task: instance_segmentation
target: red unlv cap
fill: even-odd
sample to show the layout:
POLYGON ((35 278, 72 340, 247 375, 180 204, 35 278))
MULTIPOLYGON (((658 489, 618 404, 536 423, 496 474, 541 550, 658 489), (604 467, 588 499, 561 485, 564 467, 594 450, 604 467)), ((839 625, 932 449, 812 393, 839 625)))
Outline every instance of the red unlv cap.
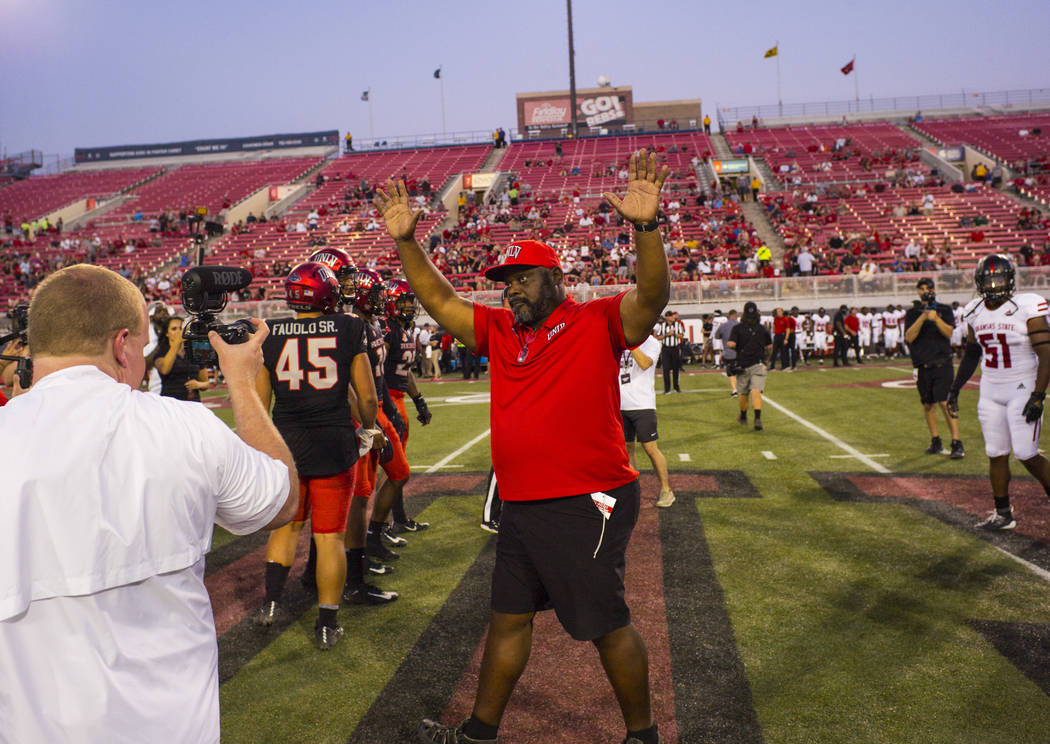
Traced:
POLYGON ((521 240, 511 244, 505 249, 500 264, 485 270, 485 277, 494 281, 504 281, 507 272, 516 268, 544 267, 549 268, 561 268, 557 254, 551 246, 539 241, 531 240, 521 240))

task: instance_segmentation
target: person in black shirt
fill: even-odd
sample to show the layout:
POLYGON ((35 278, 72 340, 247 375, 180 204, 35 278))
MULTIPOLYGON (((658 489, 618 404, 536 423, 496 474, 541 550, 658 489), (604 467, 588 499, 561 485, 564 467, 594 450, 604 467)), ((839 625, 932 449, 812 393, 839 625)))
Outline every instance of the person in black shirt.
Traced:
POLYGON ((944 450, 938 429, 936 406, 940 407, 948 426, 951 436, 951 459, 961 459, 965 454, 963 444, 959 438, 958 420, 949 414, 947 401, 954 376, 952 358, 951 337, 954 325, 954 313, 948 305, 936 302, 933 278, 923 277, 916 284, 920 301, 906 312, 904 320, 904 338, 908 345, 913 365, 917 371, 917 385, 931 439, 926 454, 939 454, 944 450))
POLYGON ((182 334, 183 319, 176 316, 168 319, 165 337, 159 343, 154 355, 155 366, 161 376, 161 388, 160 395, 188 401, 200 401, 200 390, 208 389, 210 385, 207 369, 198 366, 187 359, 182 334))
POLYGON ((749 402, 754 410, 754 430, 763 430, 761 418, 762 404, 762 394, 767 374, 767 363, 772 351, 772 338, 770 333, 760 322, 759 310, 754 302, 746 302, 740 323, 731 330, 728 346, 737 352, 737 387, 740 410, 739 420, 742 425, 748 424, 747 413, 749 402))
POLYGON ((834 367, 850 366, 848 360, 848 352, 850 345, 850 340, 851 334, 846 324, 846 317, 848 316, 849 310, 846 305, 842 305, 834 316, 833 323, 834 345, 834 367))
POLYGON ((340 287, 334 273, 323 264, 308 261, 294 268, 285 281, 288 305, 297 315, 269 321, 270 333, 262 346, 264 364, 256 380, 257 393, 267 408, 274 398, 273 421, 292 452, 300 477, 300 506, 291 523, 271 533, 266 549, 265 602, 254 618, 257 625, 271 626, 277 617, 284 585, 294 558, 299 534, 308 515, 317 549, 316 571, 319 611, 315 632, 318 647, 325 651, 340 641, 343 631, 336 618, 347 571, 344 537, 360 446, 371 447, 373 437, 383 443, 382 433, 375 429, 377 399, 365 343, 365 328, 360 318, 335 313, 340 287), (355 433, 355 420, 361 422, 363 445, 355 433))

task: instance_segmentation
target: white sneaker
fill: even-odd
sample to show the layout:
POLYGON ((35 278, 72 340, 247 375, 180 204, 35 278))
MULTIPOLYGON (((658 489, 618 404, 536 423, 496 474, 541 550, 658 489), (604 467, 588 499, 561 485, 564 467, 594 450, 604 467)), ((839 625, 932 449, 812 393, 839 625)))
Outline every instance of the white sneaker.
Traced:
POLYGON ((656 506, 662 508, 670 507, 675 501, 675 496, 672 490, 662 490, 656 502, 656 506))

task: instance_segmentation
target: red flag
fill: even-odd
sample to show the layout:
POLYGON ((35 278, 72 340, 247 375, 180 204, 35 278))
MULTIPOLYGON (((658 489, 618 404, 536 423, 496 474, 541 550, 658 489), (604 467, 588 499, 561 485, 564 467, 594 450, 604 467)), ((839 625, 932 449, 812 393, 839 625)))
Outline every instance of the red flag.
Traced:
POLYGON ((851 59, 851 61, 841 68, 842 75, 849 75, 853 71, 854 67, 855 59, 851 59))

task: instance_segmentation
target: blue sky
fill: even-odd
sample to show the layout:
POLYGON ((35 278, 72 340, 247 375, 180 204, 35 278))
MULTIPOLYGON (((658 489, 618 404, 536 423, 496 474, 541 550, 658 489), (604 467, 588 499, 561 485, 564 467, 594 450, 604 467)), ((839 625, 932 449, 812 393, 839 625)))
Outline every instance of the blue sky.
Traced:
MULTIPOLYGON (((565 0, 533 0, 525 3, 359 2, 240 0, 186 0, 176 3, 111 0, 0 0, 0 148, 12 153, 31 148, 67 156, 75 146, 100 146, 338 128, 368 138, 368 105, 359 101, 362 90, 371 88, 377 137, 441 132, 440 86, 431 73, 442 64, 448 131, 516 127, 514 93, 568 88, 565 0)), ((733 4, 672 1, 575 0, 574 5, 578 87, 589 87, 603 73, 618 85, 633 85, 636 101, 702 97, 705 107, 776 103, 776 62, 761 55, 779 39, 784 103, 853 99, 855 83, 838 71, 855 54, 861 97, 1050 87, 1050 1, 1015 0, 1004 4, 971 1, 792 2, 757 0, 733 4)))

